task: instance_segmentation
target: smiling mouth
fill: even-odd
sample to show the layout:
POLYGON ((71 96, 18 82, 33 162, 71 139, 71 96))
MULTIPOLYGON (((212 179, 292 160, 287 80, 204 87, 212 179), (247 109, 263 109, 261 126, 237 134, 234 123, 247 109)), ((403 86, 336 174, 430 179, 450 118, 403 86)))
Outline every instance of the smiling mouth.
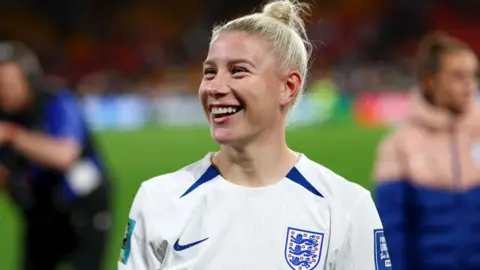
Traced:
POLYGON ((213 117, 224 117, 233 115, 243 110, 243 106, 236 106, 230 105, 220 106, 216 105, 210 107, 210 112, 213 117))

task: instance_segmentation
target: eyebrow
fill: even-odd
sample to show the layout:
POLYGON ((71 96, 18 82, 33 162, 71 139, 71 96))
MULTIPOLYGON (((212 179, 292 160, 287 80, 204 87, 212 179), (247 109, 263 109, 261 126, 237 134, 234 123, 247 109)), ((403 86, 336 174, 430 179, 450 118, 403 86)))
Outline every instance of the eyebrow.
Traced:
MULTIPOLYGON (((247 64, 255 68, 256 68, 256 65, 251 61, 246 59, 242 59, 238 58, 239 59, 228 59, 227 62, 229 65, 240 64, 247 64)), ((214 66, 216 65, 214 60, 207 60, 202 64, 205 66, 214 66)))

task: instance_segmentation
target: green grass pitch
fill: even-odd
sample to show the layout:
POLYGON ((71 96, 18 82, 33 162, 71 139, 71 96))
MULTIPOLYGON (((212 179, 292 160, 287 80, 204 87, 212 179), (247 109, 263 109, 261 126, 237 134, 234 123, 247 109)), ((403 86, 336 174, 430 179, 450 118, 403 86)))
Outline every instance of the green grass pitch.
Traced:
MULTIPOLYGON (((218 148, 211 140, 208 130, 204 128, 157 128, 144 129, 132 132, 107 132, 99 133, 96 137, 102 153, 114 179, 114 196, 113 223, 105 265, 106 270, 116 270, 118 254, 131 202, 141 182, 151 177, 176 170, 203 157, 209 151, 214 151, 218 148)), ((305 153, 308 157, 324 165, 353 182, 357 182, 367 188, 371 188, 371 174, 376 145, 386 130, 363 129, 350 124, 336 124, 333 125, 295 129, 288 132, 287 139, 291 148, 297 151, 305 153)), ((22 246, 21 236, 22 224, 19 216, 4 194, 0 193, 0 269, 11 270, 19 269, 21 257, 19 252, 22 246)))

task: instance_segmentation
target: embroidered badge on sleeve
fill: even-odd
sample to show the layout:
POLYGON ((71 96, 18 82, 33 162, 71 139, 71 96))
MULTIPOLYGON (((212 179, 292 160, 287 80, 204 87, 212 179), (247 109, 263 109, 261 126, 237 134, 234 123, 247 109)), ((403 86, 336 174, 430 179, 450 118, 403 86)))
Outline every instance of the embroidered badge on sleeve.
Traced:
POLYGON ((120 254, 118 261, 126 265, 128 261, 131 249, 131 240, 135 226, 136 222, 132 219, 129 218, 128 221, 123 238, 122 243, 120 254))

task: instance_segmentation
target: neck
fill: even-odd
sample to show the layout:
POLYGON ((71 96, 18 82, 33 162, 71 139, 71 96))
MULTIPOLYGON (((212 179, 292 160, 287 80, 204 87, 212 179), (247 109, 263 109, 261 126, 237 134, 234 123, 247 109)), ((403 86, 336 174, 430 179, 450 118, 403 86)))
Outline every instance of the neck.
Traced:
POLYGON ((224 145, 221 146, 220 151, 213 156, 212 161, 220 171, 223 177, 233 183, 243 186, 254 187, 267 186, 281 181, 297 162, 298 158, 297 154, 290 150, 286 144, 284 128, 283 131, 271 132, 266 132, 264 136, 254 141, 243 147, 235 147, 224 145))

